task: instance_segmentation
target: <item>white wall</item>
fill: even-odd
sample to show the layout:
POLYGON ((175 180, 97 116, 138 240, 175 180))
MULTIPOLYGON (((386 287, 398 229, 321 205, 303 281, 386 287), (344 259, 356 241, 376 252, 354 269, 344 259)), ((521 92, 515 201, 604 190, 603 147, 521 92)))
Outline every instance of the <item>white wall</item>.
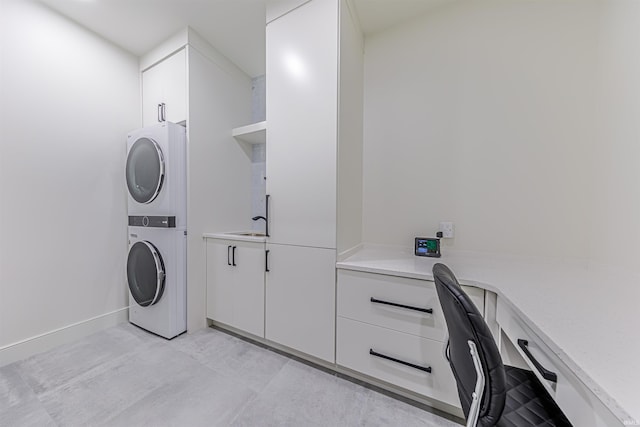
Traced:
POLYGON ((188 227, 187 321, 189 333, 206 326, 206 265, 204 233, 244 230, 251 230, 251 147, 238 142, 231 135, 231 129, 251 123, 251 79, 212 48, 201 45, 199 50, 193 46, 193 40, 190 36, 189 55, 189 111, 187 127, 188 135, 188 227))
POLYGON ((592 237, 591 256, 594 261, 628 269, 638 272, 640 255, 640 22, 640 2, 629 0, 601 2, 601 10, 599 14, 598 64, 598 99, 596 104, 597 144, 595 154, 597 160, 592 173, 594 177, 594 195, 592 203, 593 223, 589 231, 592 237))
POLYGON ((337 250, 339 254, 356 246, 362 242, 362 201, 363 170, 362 166, 363 140, 363 83, 364 61, 363 55, 364 43, 363 36, 354 14, 346 0, 340 0, 339 19, 339 58, 338 141, 337 171, 338 175, 337 190, 337 250))
POLYGON ((365 39, 364 241, 411 246, 414 235, 434 236, 440 220, 454 221, 456 238, 442 243, 447 248, 529 255, 538 254, 566 257, 589 257, 593 223, 595 163, 598 43, 600 3, 595 1, 525 2, 490 0, 455 2, 420 18, 365 39))
POLYGON ((138 62, 136 58, 44 7, 30 1, 2 0, 0 28, 2 52, 0 86, 0 265, 0 356, 20 346, 15 344, 95 317, 126 318, 127 290, 125 277, 127 212, 124 173, 127 131, 140 126, 138 62))

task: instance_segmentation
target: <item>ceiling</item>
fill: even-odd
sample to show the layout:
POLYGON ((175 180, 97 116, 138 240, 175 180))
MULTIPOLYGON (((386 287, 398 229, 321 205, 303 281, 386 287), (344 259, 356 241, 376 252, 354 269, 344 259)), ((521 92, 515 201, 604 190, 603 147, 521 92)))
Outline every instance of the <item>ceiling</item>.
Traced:
MULTIPOLYGON (((265 4, 267 0, 38 0, 46 5, 137 56, 143 55, 174 34, 188 26, 193 29, 250 76, 254 77, 265 73, 265 4)), ((352 0, 364 34, 377 32, 453 0, 352 0)))

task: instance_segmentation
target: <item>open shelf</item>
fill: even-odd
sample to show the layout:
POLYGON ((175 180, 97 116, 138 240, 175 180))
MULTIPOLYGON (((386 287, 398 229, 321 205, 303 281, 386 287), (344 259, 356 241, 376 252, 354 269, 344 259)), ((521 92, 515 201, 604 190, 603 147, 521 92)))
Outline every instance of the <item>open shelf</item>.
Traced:
POLYGON ((251 144, 264 144, 266 141, 266 121, 260 122, 244 126, 232 129, 232 136, 237 139, 251 144))

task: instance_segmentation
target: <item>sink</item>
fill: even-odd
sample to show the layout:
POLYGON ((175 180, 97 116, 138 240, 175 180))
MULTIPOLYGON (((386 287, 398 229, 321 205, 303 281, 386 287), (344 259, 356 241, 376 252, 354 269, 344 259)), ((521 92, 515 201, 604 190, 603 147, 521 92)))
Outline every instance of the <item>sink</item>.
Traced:
POLYGON ((256 237, 266 237, 266 234, 259 232, 232 232, 228 233, 225 234, 228 234, 241 236, 256 237))

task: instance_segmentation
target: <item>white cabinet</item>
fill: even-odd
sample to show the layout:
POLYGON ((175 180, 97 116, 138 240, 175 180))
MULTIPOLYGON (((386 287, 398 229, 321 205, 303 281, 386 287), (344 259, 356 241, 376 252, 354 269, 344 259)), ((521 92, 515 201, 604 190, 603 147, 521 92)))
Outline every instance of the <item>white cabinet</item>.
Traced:
POLYGON ((448 363, 443 356, 443 343, 441 342, 354 320, 338 317, 337 354, 337 363, 345 367, 448 404, 452 406, 459 407, 456 383, 448 363))
POLYGON ((182 49, 148 69, 142 73, 142 98, 143 126, 149 126, 164 120, 176 123, 186 120, 187 116, 187 57, 185 49, 182 49))
POLYGON ((340 91, 340 80, 348 74, 347 84, 356 87, 362 84, 362 70, 355 66, 346 74, 347 67, 338 67, 339 59, 343 54, 353 58, 363 58, 358 42, 342 46, 341 28, 348 25, 355 35, 359 33, 343 0, 311 0, 291 10, 268 23, 266 31, 266 113, 268 126, 266 130, 266 190, 269 197, 268 205, 270 266, 266 281, 266 339, 329 362, 335 361, 335 265, 337 249, 344 250, 360 244, 361 216, 357 209, 341 216, 338 204, 338 177, 342 186, 340 200, 353 201, 353 206, 361 206, 361 181, 351 178, 361 170, 361 157, 352 153, 362 152, 361 121, 343 120, 353 124, 355 132, 342 132, 339 116, 346 111, 357 116, 362 114, 362 98, 359 91, 340 91), (337 226, 350 230, 349 247, 342 248, 337 226), (350 156, 341 156, 341 150, 346 148, 350 156), (347 96, 351 102, 342 102, 347 96))
MULTIPOLYGON (((343 317, 443 342, 446 334, 446 323, 441 309, 434 282, 402 277, 347 270, 338 270, 337 301, 337 315, 343 317)), ((465 286, 464 289, 482 314, 484 308, 484 291, 478 288, 465 286)))
POLYGON ((207 317, 211 319, 260 337, 264 337, 264 295, 265 248, 264 243, 256 243, 239 241, 215 239, 207 239, 206 247, 207 259, 207 317))
POLYGON ((266 331, 265 335, 267 339, 326 361, 334 362, 335 310, 335 251, 330 249, 299 247, 288 245, 269 244, 268 269, 266 276, 266 331))
POLYGON ((336 248, 336 213, 338 56, 338 1, 314 0, 269 23, 266 32, 266 111, 268 124, 266 154, 267 193, 270 197, 270 242, 274 243, 329 248, 336 248))
MULTIPOLYGON (((450 368, 442 353, 446 332, 446 323, 441 309, 434 282, 403 277, 348 270, 338 270, 336 363, 341 366, 459 408, 456 384, 450 368)), ((484 290, 465 286, 464 290, 468 293, 480 312, 484 312, 484 290)))

